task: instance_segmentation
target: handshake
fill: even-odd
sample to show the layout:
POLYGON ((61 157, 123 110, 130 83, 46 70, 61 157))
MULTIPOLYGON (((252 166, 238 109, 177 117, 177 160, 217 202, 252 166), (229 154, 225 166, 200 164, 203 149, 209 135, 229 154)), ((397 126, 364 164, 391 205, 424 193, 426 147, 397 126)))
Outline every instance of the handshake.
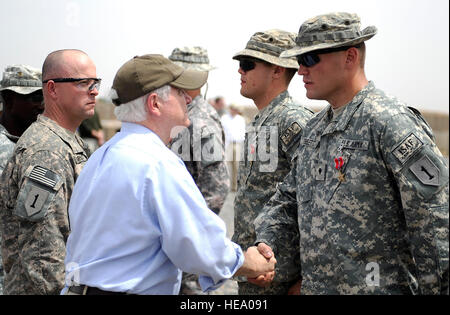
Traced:
POLYGON ((244 264, 237 271, 234 276, 246 276, 248 282, 252 283, 259 286, 264 287, 270 284, 273 279, 275 275, 275 268, 276 260, 273 252, 271 248, 267 245, 263 243, 259 243, 257 247, 255 246, 249 247, 244 254, 244 264))

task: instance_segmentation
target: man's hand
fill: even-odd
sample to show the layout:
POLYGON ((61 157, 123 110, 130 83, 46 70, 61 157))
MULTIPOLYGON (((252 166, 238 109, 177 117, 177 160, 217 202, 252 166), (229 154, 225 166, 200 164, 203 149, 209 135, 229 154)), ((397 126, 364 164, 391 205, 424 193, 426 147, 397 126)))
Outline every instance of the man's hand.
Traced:
POLYGON ((274 256, 274 254, 271 248, 271 247, 264 243, 258 243, 257 248, 261 255, 262 254, 265 258, 269 259, 274 256))
MULTIPOLYGON (((274 273, 275 266, 276 260, 272 252, 270 255, 268 252, 265 252, 267 256, 271 257, 267 258, 260 253, 257 247, 253 246, 248 248, 244 254, 245 258, 244 263, 241 267, 235 274, 235 276, 245 276, 248 278, 257 278, 262 275, 265 278, 270 278, 270 275, 265 275, 269 273, 274 273)), ((273 279, 273 275, 271 278, 273 279)))
MULTIPOLYGON (((247 282, 257 285, 261 287, 267 287, 273 280, 275 275, 275 271, 272 271, 267 273, 263 275, 261 275, 255 278, 247 278, 247 282)), ((267 244, 263 243, 259 243, 257 247, 258 251, 262 255, 267 259, 269 259, 274 256, 274 254, 271 248, 267 244)))
POLYGON ((256 278, 247 278, 247 280, 248 282, 256 285, 262 287, 266 287, 270 285, 270 284, 273 280, 275 275, 275 271, 271 271, 273 272, 269 272, 264 275, 261 275, 256 278))

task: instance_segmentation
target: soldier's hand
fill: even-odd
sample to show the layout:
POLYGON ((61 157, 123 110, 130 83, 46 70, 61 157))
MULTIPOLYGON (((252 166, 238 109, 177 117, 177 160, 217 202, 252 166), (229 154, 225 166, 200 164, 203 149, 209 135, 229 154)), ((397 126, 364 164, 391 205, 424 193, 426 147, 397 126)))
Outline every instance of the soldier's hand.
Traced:
POLYGON ((248 282, 256 285, 262 287, 266 287, 270 285, 270 284, 273 280, 275 275, 275 271, 271 272, 269 272, 263 275, 261 275, 256 278, 247 278, 247 280, 248 282))
POLYGON ((274 256, 274 254, 271 248, 271 247, 264 243, 259 243, 257 246, 258 250, 265 258, 269 259, 274 256))
POLYGON ((253 246, 248 248, 244 254, 245 258, 244 263, 241 267, 235 274, 235 276, 245 276, 248 278, 256 278, 261 275, 264 275, 270 272, 274 272, 276 261, 275 257, 271 254, 271 258, 266 258, 258 251, 257 247, 253 246))

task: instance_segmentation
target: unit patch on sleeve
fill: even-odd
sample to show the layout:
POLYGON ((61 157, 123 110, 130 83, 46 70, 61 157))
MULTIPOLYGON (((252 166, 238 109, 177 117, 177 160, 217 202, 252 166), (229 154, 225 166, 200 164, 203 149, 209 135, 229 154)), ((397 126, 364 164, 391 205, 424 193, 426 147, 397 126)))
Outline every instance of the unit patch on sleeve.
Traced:
POLYGON ((423 146, 423 144, 421 140, 413 133, 411 133, 408 137, 399 144, 393 151, 393 155, 403 164, 417 151, 423 146))
POLYGON ((46 202, 49 195, 49 191, 47 191, 36 186, 32 186, 30 191, 25 202, 25 208, 27 213, 30 217, 35 214, 41 211, 42 208, 45 203, 46 202))
POLYGON ((424 185, 435 186, 439 186, 440 171, 438 167, 426 156, 425 156, 410 166, 410 169, 413 173, 424 185))
POLYGON ((292 140, 302 129, 298 123, 296 122, 294 122, 283 134, 281 137, 282 142, 287 146, 289 145, 289 144, 292 140))
POLYGON ((24 181, 17 198, 14 213, 20 217, 35 221, 42 219, 45 215, 50 206, 53 199, 63 183, 63 181, 58 174, 41 166, 35 166, 29 166, 24 175, 24 181))

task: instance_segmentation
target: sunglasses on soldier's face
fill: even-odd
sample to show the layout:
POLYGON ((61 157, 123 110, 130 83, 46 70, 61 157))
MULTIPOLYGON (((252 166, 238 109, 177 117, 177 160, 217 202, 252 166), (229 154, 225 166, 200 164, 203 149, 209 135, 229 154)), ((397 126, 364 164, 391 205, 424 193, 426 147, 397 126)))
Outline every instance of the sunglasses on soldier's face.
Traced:
POLYGON ((248 59, 240 59, 239 62, 239 66, 242 71, 246 72, 250 71, 254 69, 256 65, 256 63, 254 60, 248 59))
POLYGON ((304 54, 296 56, 299 65, 302 65, 306 67, 311 67, 319 63, 320 59, 319 54, 325 54, 332 53, 340 51, 345 51, 354 46, 346 46, 342 47, 334 48, 318 50, 304 54))

